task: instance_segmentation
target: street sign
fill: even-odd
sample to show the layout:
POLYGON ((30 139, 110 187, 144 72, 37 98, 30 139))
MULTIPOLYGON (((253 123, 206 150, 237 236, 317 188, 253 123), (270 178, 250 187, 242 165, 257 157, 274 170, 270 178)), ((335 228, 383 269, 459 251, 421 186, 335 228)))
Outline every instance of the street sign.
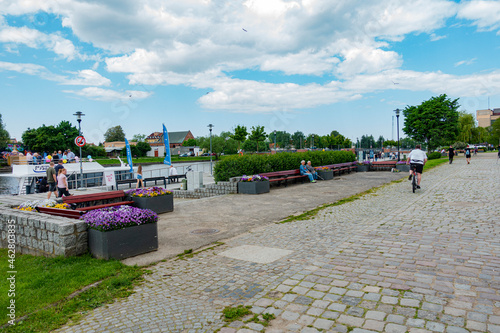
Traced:
POLYGON ((83 147, 85 145, 86 141, 84 137, 82 136, 77 136, 75 139, 75 144, 79 147, 83 147))

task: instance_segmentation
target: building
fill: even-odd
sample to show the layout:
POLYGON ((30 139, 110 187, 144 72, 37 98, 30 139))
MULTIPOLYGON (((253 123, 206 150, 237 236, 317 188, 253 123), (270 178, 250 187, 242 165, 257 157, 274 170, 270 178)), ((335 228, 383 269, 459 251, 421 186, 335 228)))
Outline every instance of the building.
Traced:
MULTIPOLYGON (((170 148, 176 148, 182 146, 183 142, 189 139, 195 139, 191 131, 181 131, 179 132, 169 132, 168 134, 169 138, 169 142, 170 148)), ((163 132, 154 132, 147 137, 146 136, 146 140, 153 148, 153 144, 163 144, 163 132)))
MULTIPOLYGON (((123 141, 115 141, 113 142, 104 142, 103 146, 105 150, 108 157, 114 157, 119 156, 122 150, 126 148, 126 143, 123 141)), ((135 145, 138 143, 136 142, 129 142, 130 145, 135 145)))
POLYGON ((477 110, 476 113, 476 118, 479 127, 487 127, 491 126, 494 121, 500 118, 500 108, 496 108, 492 110, 491 109, 477 110))

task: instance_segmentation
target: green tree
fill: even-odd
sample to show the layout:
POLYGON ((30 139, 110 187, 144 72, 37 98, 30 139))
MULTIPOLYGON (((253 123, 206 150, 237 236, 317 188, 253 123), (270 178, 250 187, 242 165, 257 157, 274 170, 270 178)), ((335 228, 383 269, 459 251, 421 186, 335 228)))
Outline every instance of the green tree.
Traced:
POLYGON ((241 146, 243 150, 248 151, 265 151, 269 150, 269 144, 268 142, 260 141, 257 148, 257 144, 256 141, 253 141, 249 139, 247 139, 241 146))
POLYGON ((460 111, 459 114, 458 122, 459 126, 459 133, 457 139, 462 142, 471 143, 475 141, 473 138, 475 130, 475 122, 474 118, 471 114, 464 112, 466 111, 460 111))
POLYGON ((135 146, 135 148, 137 152, 136 156, 143 157, 147 155, 147 152, 151 151, 152 148, 151 147, 149 143, 143 141, 139 141, 135 146))
POLYGON ((500 145, 500 118, 493 122, 489 129, 489 137, 488 142, 493 144, 495 146, 500 145))
POLYGON ((7 130, 6 129, 4 124, 2 120, 2 116, 0 113, 0 148, 1 150, 5 150, 10 139, 10 136, 7 130))
POLYGON ((382 148, 383 147, 383 143, 385 140, 385 138, 384 137, 380 135, 376 142, 378 148, 382 148))
POLYGON ((131 140, 129 141, 134 142, 144 142, 146 138, 146 135, 142 134, 135 134, 131 140))
POLYGON ((427 143, 428 151, 432 151, 434 147, 447 144, 455 140, 459 132, 459 112, 457 111, 460 106, 457 99, 453 100, 449 99, 446 93, 423 102, 417 106, 408 106, 402 111, 405 118, 403 131, 411 138, 417 141, 427 143))
POLYGON ((85 145, 86 146, 82 147, 82 153, 83 157, 86 157, 90 155, 93 158, 101 157, 105 157, 106 155, 105 149, 103 147, 99 146, 85 145))
POLYGON ((363 135, 360 141, 360 145, 362 149, 363 148, 367 149, 371 147, 374 147, 375 143, 375 139, 374 139, 373 135, 367 136, 369 135, 363 135))
POLYGON ((188 139, 182 143, 182 146, 186 146, 188 147, 193 146, 197 146, 198 144, 197 140, 192 138, 191 138, 189 139, 188 139))
POLYGON ((296 149, 300 149, 304 147, 304 139, 305 137, 302 131, 296 131, 296 132, 292 134, 291 141, 292 139, 293 144, 296 149))
POLYGON ((384 142, 384 147, 398 146, 397 145, 397 141, 391 140, 387 140, 385 141, 384 142))
POLYGON ((249 134, 246 127, 241 125, 237 125, 234 129, 234 134, 232 134, 231 138, 238 142, 238 151, 240 148, 241 142, 243 142, 245 141, 248 134, 249 134))
POLYGON ((121 126, 117 124, 117 126, 112 127, 107 130, 104 135, 104 138, 106 142, 123 141, 125 141, 125 134, 121 126))
MULTIPOLYGON (((267 137, 267 135, 264 129, 264 126, 252 126, 251 131, 251 133, 248 139, 252 141, 255 141, 257 144, 257 146, 259 142, 263 142, 267 137)), ((259 146, 256 147, 259 148, 259 146)), ((258 148, 257 151, 258 153, 258 148)))
POLYGON ((26 149, 42 153, 43 152, 51 153, 55 150, 59 150, 70 149, 75 152, 77 152, 79 148, 75 145, 74 140, 79 134, 78 129, 69 122, 67 121, 61 121, 56 127, 43 125, 39 128, 33 129, 28 128, 22 135, 22 139, 26 149))

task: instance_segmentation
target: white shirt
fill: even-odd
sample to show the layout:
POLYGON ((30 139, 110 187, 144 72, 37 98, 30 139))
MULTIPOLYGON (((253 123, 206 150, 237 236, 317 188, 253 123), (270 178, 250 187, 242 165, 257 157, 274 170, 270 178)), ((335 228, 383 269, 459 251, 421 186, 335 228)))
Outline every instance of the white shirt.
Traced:
POLYGON ((178 175, 177 171, 175 167, 171 167, 169 170, 169 176, 178 175))
POLYGON ((419 149, 416 149, 411 151, 408 157, 410 159, 410 163, 419 164, 424 164, 424 162, 427 158, 427 156, 425 152, 419 149))

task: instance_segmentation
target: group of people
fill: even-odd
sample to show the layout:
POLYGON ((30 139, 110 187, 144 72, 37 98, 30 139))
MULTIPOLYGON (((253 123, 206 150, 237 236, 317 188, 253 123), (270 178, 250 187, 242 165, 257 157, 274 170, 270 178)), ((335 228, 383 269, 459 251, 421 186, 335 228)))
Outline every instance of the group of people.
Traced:
MULTIPOLYGON (((59 150, 60 151, 54 151, 51 155, 44 151, 43 155, 37 152, 33 152, 30 150, 26 151, 26 160, 28 164, 41 164, 53 162, 56 164, 61 160, 64 163, 74 163, 79 161, 79 157, 74 154, 70 149, 68 149, 63 151, 59 150)), ((21 155, 23 153, 18 153, 21 155)))
POLYGON ((307 161, 307 165, 305 160, 302 160, 301 163, 299 170, 300 168, 300 174, 302 175, 306 175, 308 176, 311 183, 315 183, 318 178, 318 174, 314 167, 312 167, 311 162, 312 161, 307 161))
MULTIPOLYGON (((472 151, 474 151, 474 155, 478 154, 477 153, 477 147, 472 148, 470 145, 466 145, 468 146, 464 149, 464 156, 465 154, 467 164, 470 164, 471 161, 472 151)), ((457 152, 456 151, 453 147, 451 144, 448 150, 449 164, 452 164, 454 156, 455 156, 457 152)), ((500 145, 499 147, 499 157, 500 155, 500 145)))
POLYGON ((67 169, 64 168, 62 159, 58 159, 57 165, 52 161, 50 162, 49 167, 46 171, 46 179, 48 190, 47 199, 50 199, 52 192, 57 197, 61 198, 63 196, 69 196, 71 195, 68 190, 67 173, 67 169))

